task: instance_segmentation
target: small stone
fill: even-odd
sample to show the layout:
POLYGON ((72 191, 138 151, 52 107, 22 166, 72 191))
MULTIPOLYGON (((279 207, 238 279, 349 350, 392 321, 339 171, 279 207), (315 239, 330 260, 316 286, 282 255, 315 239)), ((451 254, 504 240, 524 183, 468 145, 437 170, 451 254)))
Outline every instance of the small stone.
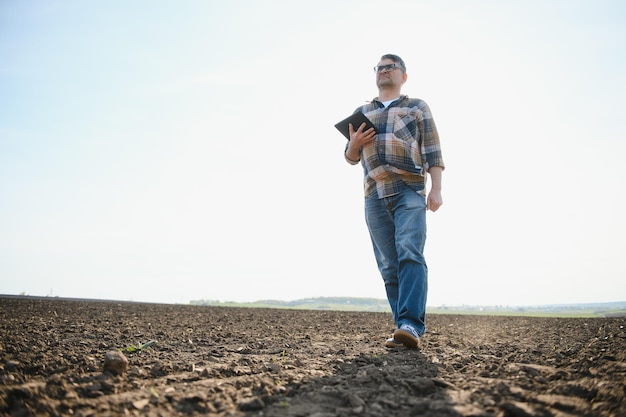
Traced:
POLYGON ((115 375, 120 375, 126 372, 128 368, 128 359, 119 351, 110 351, 105 354, 105 358, 103 368, 103 372, 109 372, 115 375))
POLYGON ((133 402, 133 407, 137 409, 137 410, 141 410, 146 406, 149 404, 149 399, 144 399, 140 400, 133 402))

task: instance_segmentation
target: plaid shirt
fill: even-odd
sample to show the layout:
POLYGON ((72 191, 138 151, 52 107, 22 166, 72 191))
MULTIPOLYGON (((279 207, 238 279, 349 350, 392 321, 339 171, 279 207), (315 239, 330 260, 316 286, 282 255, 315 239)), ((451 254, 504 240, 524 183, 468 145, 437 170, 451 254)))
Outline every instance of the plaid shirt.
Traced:
POLYGON ((363 147, 361 154, 361 163, 364 169, 364 185, 365 197, 379 199, 397 194, 406 186, 424 195, 425 174, 432 166, 445 168, 441 152, 438 133, 428 105, 421 99, 412 99, 404 95, 386 107, 377 99, 356 109, 355 112, 360 110, 372 121, 378 131, 374 141, 363 147))

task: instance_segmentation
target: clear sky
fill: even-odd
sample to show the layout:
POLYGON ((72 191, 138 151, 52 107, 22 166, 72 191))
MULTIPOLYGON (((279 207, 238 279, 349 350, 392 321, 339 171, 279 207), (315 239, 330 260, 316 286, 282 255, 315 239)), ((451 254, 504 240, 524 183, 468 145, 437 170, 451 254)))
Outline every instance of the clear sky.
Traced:
POLYGON ((626 117, 626 3, 620 0, 504 1, 292 1, 43 1, 1 0, 0 5, 0 293, 178 303, 201 299, 232 301, 337 296, 386 298, 363 218, 362 169, 343 160, 344 139, 333 126, 377 93, 373 68, 382 54, 395 52, 406 60, 408 79, 402 92, 429 103, 439 130, 445 163, 442 209, 428 215, 429 305, 532 305, 626 300, 626 117))

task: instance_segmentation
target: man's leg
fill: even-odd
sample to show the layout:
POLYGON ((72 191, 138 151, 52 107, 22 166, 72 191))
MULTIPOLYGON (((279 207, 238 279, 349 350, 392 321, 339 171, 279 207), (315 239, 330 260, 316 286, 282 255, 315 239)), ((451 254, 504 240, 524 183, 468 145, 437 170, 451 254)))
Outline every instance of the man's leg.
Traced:
POLYGON ((398 295, 397 318, 399 327, 405 324, 413 326, 421 336, 425 331, 425 315, 427 295, 427 279, 428 269, 423 255, 426 237, 426 202, 423 196, 413 191, 408 191, 398 195, 394 205, 395 240, 398 263, 398 295))
POLYGON ((377 264, 384 283, 387 297, 392 313, 395 325, 398 326, 398 292, 399 288, 398 277, 398 260, 395 243, 395 229, 392 212, 389 208, 392 203, 392 198, 384 199, 365 199, 365 216, 372 243, 377 264))

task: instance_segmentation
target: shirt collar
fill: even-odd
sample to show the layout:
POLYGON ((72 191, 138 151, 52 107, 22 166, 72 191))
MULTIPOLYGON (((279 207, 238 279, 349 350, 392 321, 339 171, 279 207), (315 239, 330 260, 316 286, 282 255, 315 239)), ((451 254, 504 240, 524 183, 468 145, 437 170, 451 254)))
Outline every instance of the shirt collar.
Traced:
MULTIPOLYGON (((408 97, 409 96, 401 94, 397 100, 396 98, 396 101, 400 101, 408 97)), ((382 101, 377 97, 376 97, 371 101, 373 102, 377 102, 382 104, 382 101)))

